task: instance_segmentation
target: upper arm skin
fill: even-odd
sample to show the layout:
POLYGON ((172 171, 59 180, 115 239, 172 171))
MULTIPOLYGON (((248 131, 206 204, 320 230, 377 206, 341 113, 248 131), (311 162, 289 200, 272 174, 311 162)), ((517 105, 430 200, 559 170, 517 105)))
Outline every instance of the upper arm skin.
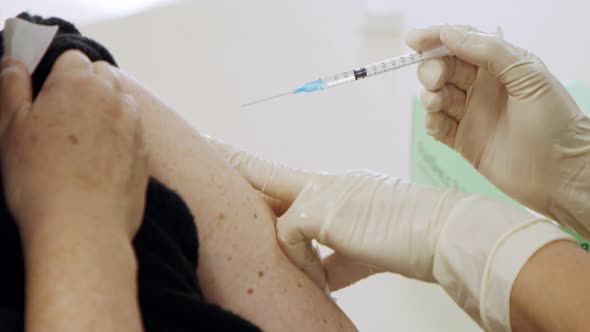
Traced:
POLYGON ((250 320, 266 331, 356 331, 355 327, 342 311, 302 272, 288 260, 281 250, 276 240, 274 224, 275 217, 262 199, 228 163, 217 156, 200 135, 176 114, 131 78, 121 73, 123 88, 135 98, 141 113, 151 160, 151 175, 179 193, 191 210, 197 223, 200 246, 199 265, 197 271, 202 289, 207 299, 250 320))

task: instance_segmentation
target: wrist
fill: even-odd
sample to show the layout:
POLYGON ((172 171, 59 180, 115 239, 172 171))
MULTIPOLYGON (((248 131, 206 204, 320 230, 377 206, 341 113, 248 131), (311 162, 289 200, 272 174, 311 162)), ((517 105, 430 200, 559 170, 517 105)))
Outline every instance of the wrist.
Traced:
POLYGON ((137 276, 138 266, 131 242, 121 231, 112 228, 101 227, 99 223, 82 220, 78 222, 64 222, 62 217, 55 222, 41 222, 39 228, 23 237, 23 248, 25 259, 26 283, 26 324, 30 331, 54 330, 59 331, 76 331, 89 330, 98 319, 107 326, 123 326, 122 330, 133 330, 126 324, 135 324, 139 321, 128 317, 139 317, 137 302, 137 276))
POLYGON ((506 319, 510 290, 518 272, 534 252, 550 242, 563 239, 570 239, 569 235, 560 230, 547 220, 537 218, 527 211, 502 202, 473 195, 456 204, 453 210, 448 216, 448 222, 441 234, 434 257, 433 274, 436 280, 462 309, 481 325, 485 324, 487 328, 511 325, 506 319), (498 307, 505 304, 503 309, 498 307))
POLYGON ((551 222, 545 219, 539 219, 519 226, 499 239, 494 249, 487 259, 486 267, 483 273, 479 302, 480 306, 480 315, 484 328, 491 331, 511 331, 511 312, 510 299, 513 286, 520 272, 534 254, 546 246, 557 241, 569 241, 574 243, 574 239, 551 222))
MULTIPOLYGON (((580 111, 570 117, 570 135, 560 138, 555 161, 551 162, 556 168, 555 174, 551 178, 558 183, 550 191, 550 201, 542 206, 546 215, 557 222, 574 230, 585 238, 590 240, 590 210, 588 203, 590 196, 590 153, 587 148, 590 140, 590 118, 580 111)), ((577 108, 574 102, 572 107, 577 108)))
POLYGON ((575 176, 565 176, 559 177, 566 183, 561 183, 559 189, 555 191, 546 209, 545 214, 562 225, 572 229, 586 239, 590 239, 590 209, 587 203, 590 198, 590 168, 586 165, 590 165, 590 159, 579 169, 575 176))

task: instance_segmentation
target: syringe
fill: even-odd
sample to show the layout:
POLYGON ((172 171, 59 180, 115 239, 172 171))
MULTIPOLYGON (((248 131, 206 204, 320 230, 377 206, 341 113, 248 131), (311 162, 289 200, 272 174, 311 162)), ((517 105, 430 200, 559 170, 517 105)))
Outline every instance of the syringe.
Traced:
POLYGON ((377 75, 418 63, 423 61, 453 55, 446 47, 439 47, 439 48, 424 52, 417 52, 392 58, 365 66, 355 70, 346 71, 338 74, 325 77, 305 84, 288 92, 252 102, 242 105, 242 107, 248 106, 265 101, 292 94, 306 93, 320 91, 341 85, 377 75))

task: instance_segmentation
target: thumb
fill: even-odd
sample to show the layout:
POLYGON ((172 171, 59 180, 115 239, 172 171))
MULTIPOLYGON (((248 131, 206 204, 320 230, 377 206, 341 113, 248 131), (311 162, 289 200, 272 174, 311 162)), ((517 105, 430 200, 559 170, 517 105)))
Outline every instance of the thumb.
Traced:
POLYGON ((286 202, 290 204, 295 200, 307 182, 312 178, 313 174, 304 171, 292 169, 279 164, 263 160, 255 156, 237 149, 221 141, 208 136, 204 136, 211 146, 225 159, 256 189, 266 195, 286 202))
POLYGON ((3 133, 17 111, 30 107, 32 103, 32 89, 30 76, 25 65, 14 58, 5 58, 0 65, 0 133, 3 133))
POLYGON ((449 25, 441 28, 440 33, 440 38, 442 42, 454 55, 463 60, 474 65, 482 68, 495 77, 497 77, 506 69, 517 62, 526 55, 526 51, 517 48, 505 41, 499 36, 492 34, 482 32, 470 27, 449 25))
MULTIPOLYGON (((294 264, 316 283, 321 288, 325 288, 327 284, 322 262, 317 248, 313 246, 312 239, 318 239, 322 221, 309 215, 303 210, 306 210, 305 206, 301 208, 298 200, 286 213, 277 220, 277 238, 282 250, 294 264)), ((298 198, 305 200, 304 196, 298 198)))

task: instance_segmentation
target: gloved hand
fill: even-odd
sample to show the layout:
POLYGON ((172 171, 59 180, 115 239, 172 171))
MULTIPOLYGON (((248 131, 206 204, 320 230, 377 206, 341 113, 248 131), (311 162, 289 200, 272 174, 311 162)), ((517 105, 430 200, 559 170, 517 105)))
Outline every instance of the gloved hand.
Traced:
POLYGON ((426 129, 429 134, 457 151, 483 175, 504 192, 530 208, 574 229, 586 238, 590 238, 590 132, 590 121, 581 111, 565 89, 537 57, 518 47, 512 45, 497 36, 481 32, 471 27, 455 26, 445 26, 411 31, 407 37, 407 44, 415 50, 425 51, 444 44, 455 56, 424 62, 419 66, 418 76, 425 88, 421 100, 427 111, 426 120, 426 129))
POLYGON ((335 254, 327 258, 324 263, 326 277, 331 289, 344 287, 375 272, 388 271, 428 282, 438 282, 470 316, 486 327, 503 330, 510 326, 509 301, 512 285, 521 268, 537 250, 552 241, 571 238, 548 221, 537 218, 530 213, 506 203, 452 190, 424 187, 368 171, 356 171, 339 174, 312 173, 294 170, 247 155, 219 141, 210 140, 213 146, 257 189, 269 197, 273 206, 289 207, 278 219, 277 228, 279 243, 291 260, 317 282, 320 287, 324 286, 322 263, 314 251, 309 240, 313 239, 335 250, 335 254))

